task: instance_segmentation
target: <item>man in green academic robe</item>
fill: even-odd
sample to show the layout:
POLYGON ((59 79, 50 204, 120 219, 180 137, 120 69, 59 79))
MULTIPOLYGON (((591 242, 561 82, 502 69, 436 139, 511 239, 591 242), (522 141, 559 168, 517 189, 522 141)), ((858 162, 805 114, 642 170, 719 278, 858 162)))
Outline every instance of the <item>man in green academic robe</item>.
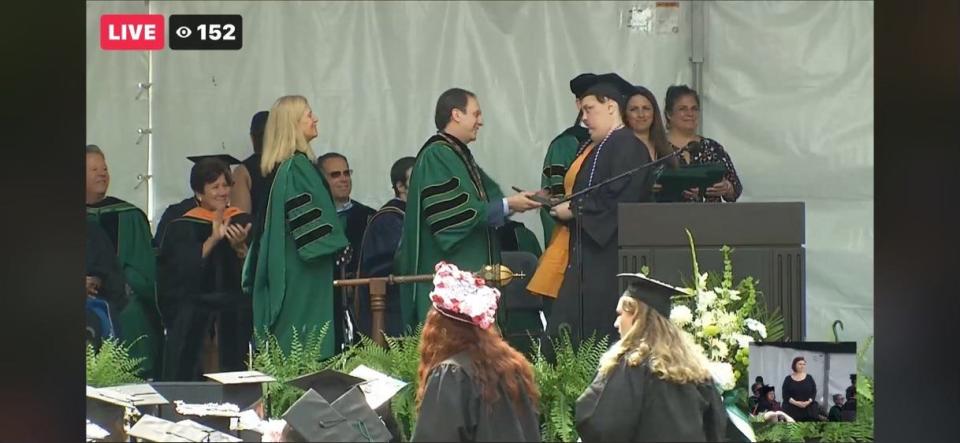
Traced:
MULTIPOLYGON (((541 188, 549 190, 552 196, 557 197, 564 196, 563 180, 568 168, 575 158, 580 145, 589 138, 588 132, 581 122, 581 114, 578 113, 575 123, 553 139, 549 146, 544 160, 541 178, 541 188)), ((579 111, 580 107, 580 101, 587 89, 596 82, 596 74, 586 73, 578 76, 570 81, 570 88, 576 99, 576 105, 579 111)), ((539 215, 542 223, 544 236, 544 250, 549 244, 556 221, 549 215, 549 208, 542 208, 539 215)))
POLYGON ((334 328, 342 326, 333 322, 333 268, 337 253, 346 247, 348 243, 339 219, 327 184, 306 154, 297 151, 292 157, 280 163, 271 175, 273 182, 269 195, 262 235, 255 247, 259 249, 249 257, 256 257, 256 271, 253 280, 254 328, 257 333, 267 331, 276 337, 284 352, 289 354, 295 329, 301 344, 305 344, 308 333, 326 324, 328 328, 321 345, 321 356, 326 358, 336 354, 334 328))
POLYGON ((114 197, 106 197, 110 178, 103 152, 96 145, 87 145, 86 150, 86 220, 99 224, 107 233, 113 245, 130 292, 130 299, 119 315, 119 337, 126 344, 134 343, 130 352, 132 358, 143 358, 140 376, 149 379, 158 379, 161 366, 164 337, 156 298, 155 285, 156 259, 148 220, 143 211, 129 203, 114 197))
MULTIPOLYGON (((436 126, 439 132, 428 140, 419 151, 411 176, 402 240, 396 259, 396 267, 401 275, 416 274, 432 274, 437 263, 443 260, 452 263, 462 269, 477 271, 487 264, 498 264, 500 260, 500 246, 494 229, 504 224, 510 214, 537 208, 541 205, 527 197, 534 193, 528 192, 505 197, 499 187, 477 164, 467 145, 476 140, 482 121, 481 111, 475 94, 459 88, 454 88, 444 92, 438 99, 435 116, 436 126)), ((404 324, 412 328, 423 322, 430 307, 429 293, 433 286, 431 282, 401 285, 401 307, 404 324)))

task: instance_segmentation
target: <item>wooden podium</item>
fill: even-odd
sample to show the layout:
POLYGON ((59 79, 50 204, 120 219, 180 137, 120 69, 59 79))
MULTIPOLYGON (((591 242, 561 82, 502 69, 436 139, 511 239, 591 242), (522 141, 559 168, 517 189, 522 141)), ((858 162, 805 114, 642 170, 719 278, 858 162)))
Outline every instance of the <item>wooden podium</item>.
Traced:
POLYGON ((757 290, 761 291, 769 311, 779 308, 784 317, 786 340, 798 341, 805 339, 805 215, 803 202, 779 203, 633 203, 619 205, 619 271, 635 273, 647 265, 653 278, 677 285, 692 281, 692 259, 685 227, 693 235, 701 272, 723 273, 721 246, 726 245, 734 249, 731 256, 735 283, 747 276, 754 277, 757 290))

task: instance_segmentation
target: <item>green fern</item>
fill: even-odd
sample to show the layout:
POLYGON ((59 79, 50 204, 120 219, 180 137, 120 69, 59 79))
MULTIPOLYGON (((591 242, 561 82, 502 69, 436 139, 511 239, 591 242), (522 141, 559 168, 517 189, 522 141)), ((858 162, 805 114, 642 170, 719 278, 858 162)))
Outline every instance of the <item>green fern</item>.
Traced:
POLYGON ((129 344, 125 344, 114 338, 104 339, 99 350, 95 351, 91 343, 86 344, 86 380, 88 385, 95 387, 105 387, 144 382, 138 375, 141 371, 141 365, 145 358, 131 358, 130 350, 136 342, 145 337, 141 336, 129 344))
POLYGON ((279 343, 278 339, 267 331, 255 331, 256 349, 252 364, 253 369, 274 377, 277 381, 266 384, 264 393, 266 413, 270 418, 279 418, 305 391, 285 383, 298 377, 342 364, 349 355, 339 355, 326 359, 322 358, 322 344, 330 326, 326 322, 321 328, 312 327, 303 332, 293 327, 290 352, 285 354, 279 343))

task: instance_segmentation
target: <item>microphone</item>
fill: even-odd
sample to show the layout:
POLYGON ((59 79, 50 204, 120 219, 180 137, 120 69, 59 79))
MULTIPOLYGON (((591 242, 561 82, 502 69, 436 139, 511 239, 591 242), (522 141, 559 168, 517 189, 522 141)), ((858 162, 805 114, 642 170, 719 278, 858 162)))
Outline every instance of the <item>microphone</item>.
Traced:
POLYGON ((703 149, 702 140, 695 140, 690 142, 682 148, 678 149, 678 153, 685 151, 691 155, 695 155, 700 153, 703 149))

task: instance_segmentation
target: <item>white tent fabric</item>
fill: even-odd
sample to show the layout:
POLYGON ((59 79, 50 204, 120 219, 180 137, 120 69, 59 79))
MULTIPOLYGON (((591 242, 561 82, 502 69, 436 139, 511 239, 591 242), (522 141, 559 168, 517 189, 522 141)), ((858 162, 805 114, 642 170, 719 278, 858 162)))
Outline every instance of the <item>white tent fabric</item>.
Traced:
MULTIPOLYGON (((630 8, 637 6, 661 18, 668 9, 649 2, 98 2, 87 2, 88 142, 99 144, 107 153, 113 177, 110 193, 144 208, 155 223, 166 206, 189 196, 187 155, 225 152, 242 159, 251 152, 248 128, 250 117, 285 93, 306 95, 319 119, 320 135, 312 144, 318 154, 335 150, 348 156, 355 173, 353 198, 375 208, 391 197, 388 170, 394 159, 415 153, 432 132, 435 98, 448 87, 462 87, 478 93, 485 125, 472 147, 480 164, 508 191, 512 185, 531 190, 539 185, 539 169, 549 141, 573 121, 576 114, 567 81, 581 72, 618 72, 631 82, 649 87, 661 100, 668 85, 692 82, 690 4, 680 1, 678 29, 637 31, 628 27, 630 8), (98 25, 101 13, 150 13, 162 14, 242 14, 244 47, 238 51, 201 51, 109 52, 99 50, 98 25), (135 101, 137 82, 153 81, 150 95, 135 101), (153 136, 137 145, 137 128, 152 126, 153 136), (151 185, 134 189, 138 175, 152 173, 151 185)), ((701 132, 727 146, 745 183, 744 201, 806 201, 808 339, 828 339, 834 318, 846 322, 844 339, 860 341, 872 332, 873 267, 872 188, 872 3, 871 2, 705 2, 706 51, 701 92, 704 112, 701 132)), ((540 235, 540 224, 535 212, 514 217, 540 235)))

